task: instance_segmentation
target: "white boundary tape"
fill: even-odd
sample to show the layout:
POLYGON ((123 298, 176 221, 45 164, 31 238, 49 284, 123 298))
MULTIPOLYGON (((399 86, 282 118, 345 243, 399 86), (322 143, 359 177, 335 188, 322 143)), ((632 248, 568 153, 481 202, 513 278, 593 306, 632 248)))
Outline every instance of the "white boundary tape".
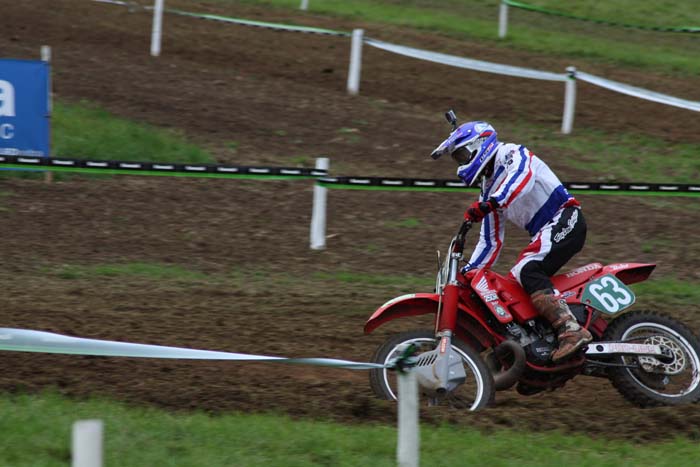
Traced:
MULTIPOLYGON (((392 366, 386 365, 325 358, 289 358, 203 350, 72 337, 54 333, 32 330, 9 328, 0 328, 0 351, 11 351, 79 355, 90 356, 149 358, 204 360, 223 360, 301 364, 357 370, 381 369, 392 366)), ((418 466, 419 458, 419 419, 417 382, 414 374, 410 371, 399 374, 398 400, 399 404, 397 458, 401 466, 411 467, 418 466)), ((103 426, 100 420, 80 421, 74 425, 72 446, 73 458, 72 467, 101 467, 103 458, 102 449, 103 426)))
POLYGON ((664 104, 694 111, 700 111, 700 102, 687 100, 641 88, 599 77, 584 72, 576 71, 574 76, 579 80, 587 82, 591 84, 631 96, 664 104))
MULTIPOLYGON (((466 58, 389 43, 365 37, 363 42, 369 45, 383 50, 401 55, 455 67, 522 78, 565 82, 570 81, 570 74, 548 72, 466 58)), ((659 103, 694 111, 700 111, 700 102, 687 100, 595 76, 578 70, 574 77, 583 81, 627 95, 659 103)), ((234 18, 172 10, 167 11, 171 13, 244 25, 257 26, 280 30, 349 36, 348 33, 308 27, 260 22, 234 18)), ((565 103, 565 110, 562 125, 562 133, 571 133, 573 122, 573 111, 576 103, 570 98, 565 103)), ((348 89, 350 93, 359 92, 359 63, 356 67, 357 72, 348 76, 348 89), (349 86, 352 80, 353 86, 349 86)), ((92 0, 101 3, 110 3, 120 5, 129 5, 129 3, 117 0, 92 0)), ((568 82, 566 96, 574 96, 574 83, 568 82)), ((502 11, 500 16, 507 15, 507 11, 502 11)), ((505 30, 506 25, 499 26, 505 30)))
POLYGON ((397 54, 461 68, 512 76, 517 77, 551 81, 556 81, 565 82, 567 79, 567 74, 547 72, 507 65, 506 65, 466 58, 435 52, 389 43, 369 38, 364 42, 374 47, 397 54))
POLYGON ((209 360, 225 360, 298 364, 334 367, 356 370, 364 370, 376 368, 385 368, 385 365, 326 358, 288 358, 284 357, 255 355, 164 346, 131 343, 73 337, 41 331, 10 328, 0 328, 0 350, 8 351, 31 352, 99 356, 174 359, 209 360))

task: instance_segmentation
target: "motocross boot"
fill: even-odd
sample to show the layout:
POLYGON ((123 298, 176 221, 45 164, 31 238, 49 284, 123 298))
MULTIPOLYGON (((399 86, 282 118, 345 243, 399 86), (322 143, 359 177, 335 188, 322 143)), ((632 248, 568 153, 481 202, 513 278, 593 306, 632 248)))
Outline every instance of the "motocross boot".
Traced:
POLYGON ((559 346, 551 353, 551 358, 554 363, 559 362, 571 356, 580 348, 592 340, 592 336, 588 330, 580 326, 565 301, 556 297, 548 290, 546 290, 536 292, 531 295, 532 302, 540 315, 549 321, 557 332, 559 346))

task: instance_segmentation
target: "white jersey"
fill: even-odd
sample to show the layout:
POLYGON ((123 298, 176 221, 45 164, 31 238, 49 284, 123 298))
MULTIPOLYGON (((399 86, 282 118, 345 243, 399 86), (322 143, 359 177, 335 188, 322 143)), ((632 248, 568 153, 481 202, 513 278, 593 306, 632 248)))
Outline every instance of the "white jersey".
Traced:
POLYGON ((546 225, 554 219, 561 209, 568 206, 578 206, 578 202, 571 196, 557 177, 544 162, 523 146, 509 143, 500 143, 496 150, 493 174, 482 182, 480 201, 486 201, 493 198, 497 201, 499 208, 485 217, 482 224, 479 242, 468 263, 469 268, 491 267, 497 260, 502 247, 505 230, 505 219, 528 231, 532 238, 546 225))

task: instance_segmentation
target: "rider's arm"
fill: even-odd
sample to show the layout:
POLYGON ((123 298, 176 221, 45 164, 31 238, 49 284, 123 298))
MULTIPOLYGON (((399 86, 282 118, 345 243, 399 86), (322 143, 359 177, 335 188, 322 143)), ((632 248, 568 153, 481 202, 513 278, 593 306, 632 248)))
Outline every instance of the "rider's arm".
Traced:
POLYGON ((525 194, 531 190, 535 183, 531 165, 532 160, 530 151, 522 145, 517 150, 511 151, 507 156, 505 165, 507 172, 506 176, 489 198, 497 203, 499 209, 505 209, 519 196, 525 194))
POLYGON ((502 248, 505 230, 505 225, 504 220, 498 211, 493 211, 484 218, 482 223, 479 241, 467 265, 467 269, 491 267, 497 260, 502 248))

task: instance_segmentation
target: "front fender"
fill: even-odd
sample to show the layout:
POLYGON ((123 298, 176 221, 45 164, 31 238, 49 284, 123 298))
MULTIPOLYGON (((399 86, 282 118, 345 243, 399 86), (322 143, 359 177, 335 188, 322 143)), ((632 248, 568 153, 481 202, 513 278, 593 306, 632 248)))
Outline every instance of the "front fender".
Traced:
POLYGON ((399 296, 390 300, 378 308, 367 321, 364 327, 365 334, 369 334, 378 327, 387 322, 400 317, 413 316, 437 312, 440 295, 433 293, 417 293, 399 296))

